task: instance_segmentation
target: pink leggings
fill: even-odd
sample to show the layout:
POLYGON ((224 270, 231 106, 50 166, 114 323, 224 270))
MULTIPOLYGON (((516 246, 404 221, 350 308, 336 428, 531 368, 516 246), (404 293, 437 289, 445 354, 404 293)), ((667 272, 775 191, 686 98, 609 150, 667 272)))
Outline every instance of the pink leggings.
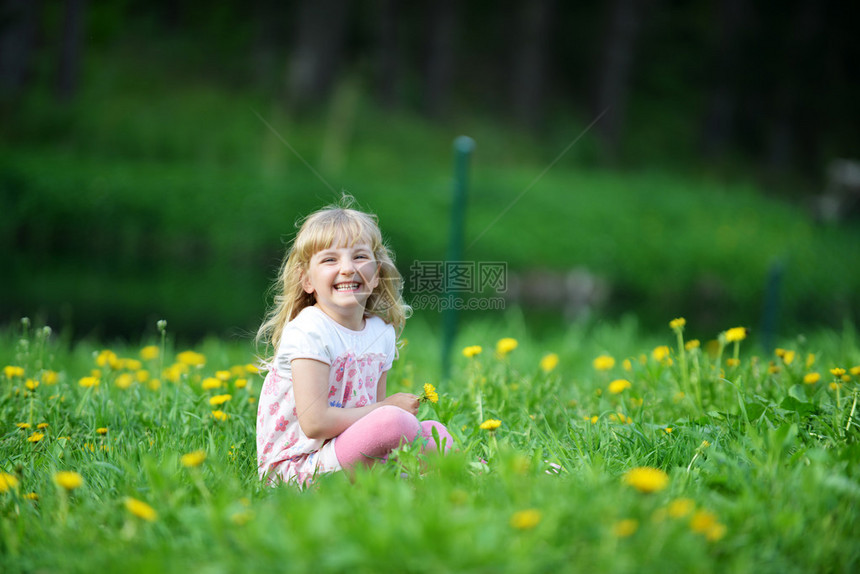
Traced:
POLYGON ((428 421, 420 422, 415 416, 400 408, 392 405, 386 405, 374 410, 354 423, 336 438, 334 449, 338 460, 344 468, 350 468, 359 463, 369 466, 377 461, 386 460, 389 453, 397 447, 415 440, 420 434, 425 442, 423 449, 425 452, 438 450, 432 433, 435 428, 445 452, 449 451, 453 441, 445 426, 436 421, 428 421))

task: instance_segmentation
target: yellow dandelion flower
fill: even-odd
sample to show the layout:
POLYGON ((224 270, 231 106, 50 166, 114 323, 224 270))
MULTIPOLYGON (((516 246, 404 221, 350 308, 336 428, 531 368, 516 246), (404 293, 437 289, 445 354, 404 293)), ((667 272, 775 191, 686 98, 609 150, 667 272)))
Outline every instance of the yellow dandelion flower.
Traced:
POLYGON ((147 382, 147 386, 150 390, 155 391, 159 390, 161 383, 159 379, 149 379, 147 382))
POLYGON ((213 410, 215 411, 211 411, 211 414, 216 420, 221 421, 226 421, 229 417, 229 415, 221 410, 213 410))
POLYGON ((615 363, 615 359, 608 355, 600 355, 593 360, 593 366, 596 370, 601 371, 605 371, 609 370, 614 367, 615 363))
POLYGON ((557 366, 559 362, 559 356, 554 353, 549 353, 542 358, 540 362, 540 368, 546 373, 553 371, 557 366))
POLYGON ((423 385, 423 393, 421 399, 423 399, 433 403, 438 403, 439 397, 437 392, 434 386, 428 382, 423 385))
POLYGON ((725 525, 721 523, 717 522, 705 531, 705 536, 708 541, 714 542, 718 541, 724 537, 726 533, 727 529, 725 525))
POLYGON ((201 367, 205 365, 206 361, 204 354, 188 350, 182 352, 177 355, 177 361, 190 367, 201 367))
POLYGON ((237 389, 245 388, 246 387, 248 383, 247 379, 243 378, 239 378, 235 380, 234 384, 237 389))
POLYGON ((622 365, 623 370, 627 372, 631 372, 633 368, 632 361, 628 358, 623 360, 622 365))
POLYGON ((806 384, 814 384, 820 381, 821 377, 820 373, 816 372, 811 372, 804 375, 803 382, 806 384))
POLYGON ((692 516, 689 524, 691 529, 695 532, 704 534, 717 523, 716 516, 711 512, 707 510, 697 510, 692 516))
POLYGON ((463 356, 469 359, 476 356, 481 354, 484 349, 479 345, 471 345, 463 349, 463 356))
POLYGON ((24 376, 25 371, 22 367, 18 366, 10 365, 4 366, 4 374, 6 378, 10 379, 18 377, 19 378, 24 376))
POLYGON ((598 415, 594 415, 590 417, 590 418, 586 416, 586 420, 591 420, 589 421, 593 424, 595 424, 598 422, 599 418, 599 416, 598 415))
POLYGON ((662 362, 669 358, 670 354, 670 351, 669 347, 665 345, 662 345, 655 348, 652 352, 652 358, 658 362, 662 362))
POLYGON ((860 365, 856 366, 853 366, 849 371, 852 376, 860 376, 860 365))
POLYGON ((542 516, 540 511, 536 509, 527 509, 525 510, 517 511, 510 517, 510 524, 513 528, 521 530, 526 530, 535 528, 540 523, 542 516))
POLYGON ((22 429, 28 429, 32 426, 31 425, 30 423, 20 422, 19 423, 15 423, 17 428, 22 429))
POLYGON ((709 441, 705 440, 703 440, 699 448, 704 449, 704 448, 708 448, 711 444, 709 441))
POLYGON ((829 387, 830 389, 835 391, 841 389, 842 385, 841 383, 833 382, 832 381, 829 385, 829 387))
POLYGON ((726 365, 729 367, 738 367, 741 363, 740 359, 731 358, 727 358, 729 359, 726 359, 726 365))
POLYGON ((787 365, 791 365, 793 362, 795 358, 796 353, 792 350, 789 350, 785 351, 782 357, 783 363, 787 365))
POLYGON ((697 339, 691 339, 685 343, 685 349, 688 351, 692 351, 692 350, 700 348, 701 344, 699 340, 697 339))
POLYGON ((128 370, 133 371, 139 370, 143 368, 143 364, 140 360, 132 358, 124 358, 123 361, 123 367, 128 370))
POLYGON ((72 471, 60 471, 54 474, 53 479, 56 485, 68 491, 76 489, 80 487, 84 484, 83 478, 79 473, 72 471))
POLYGON ((58 382, 59 376, 57 372, 52 370, 46 370, 42 373, 41 378, 42 382, 47 385, 53 385, 58 382))
POLYGON ((741 341, 745 339, 747 335, 747 329, 744 327, 733 327, 724 332, 726 342, 737 342, 741 341))
POLYGON ((253 364, 249 363, 245 365, 245 367, 246 371, 250 374, 259 374, 259 367, 253 364))
POLYGON ((35 443, 40 441, 46 436, 42 433, 36 432, 27 438, 28 442, 31 442, 35 443))
POLYGON ((38 501, 39 499, 39 495, 35 492, 24 493, 23 498, 25 499, 33 501, 38 501))
POLYGON ((97 386, 101 383, 98 377, 92 376, 86 376, 81 378, 78 382, 79 385, 84 388, 89 388, 97 386))
POLYGON ((214 377, 222 381, 228 381, 231 377, 232 379, 232 375, 231 371, 227 370, 217 370, 214 377))
POLYGON ((836 367, 838 368, 834 368, 830 369, 830 373, 835 377, 837 378, 841 378, 846 372, 844 368, 842 368, 836 367))
POLYGON ((150 379, 151 375, 149 371, 145 369, 141 369, 134 374, 134 378, 140 383, 145 383, 150 379))
POLYGON ((181 458, 181 464, 186 467, 195 467, 199 466, 206 460, 207 456, 205 451, 201 450, 197 450, 190 453, 184 454, 181 458))
POLYGON ((34 379, 30 379, 28 378, 25 382, 25 386, 28 390, 33 391, 40 385, 39 381, 34 379))
POLYGON ((666 427, 663 429, 665 433, 670 434, 673 432, 673 427, 666 427))
POLYGON ((144 347, 140 350, 139 355, 142 359, 146 361, 150 361, 158 358, 160 354, 160 350, 158 346, 154 345, 149 345, 144 347))
POLYGON ((499 340, 496 345, 496 352, 499 356, 504 357, 512 351, 518 347, 518 341, 513 338, 507 337, 499 340))
POLYGON ((816 359, 816 355, 814 353, 810 353, 807 355, 806 362, 806 368, 809 369, 815 363, 816 359))
POLYGON ((612 528, 612 531, 615 536, 620 538, 629 537, 637 531, 639 524, 637 520, 633 519, 624 519, 615 523, 612 528))
POLYGON ((679 330, 683 329, 686 324, 685 318, 676 318, 670 321, 669 325, 671 329, 675 330, 679 330))
POLYGON ((608 389, 610 393, 615 394, 619 394, 625 390, 631 388, 631 384, 628 380, 624 379, 616 379, 609 384, 608 389))
POLYGON ((42 423, 37 424, 37 429, 45 429, 49 427, 49 423, 45 422, 42 422, 42 423))
POLYGON ((669 483, 669 476, 662 470, 650 467, 637 467, 626 472, 623 478, 624 482, 642 493, 653 493, 665 489, 669 483))
POLYGON ((117 388, 123 389, 127 389, 131 386, 134 381, 134 377, 129 373, 121 373, 117 378, 114 383, 117 388))
POLYGON ((131 497, 126 497, 124 503, 127 510, 132 514, 144 520, 151 522, 155 521, 158 516, 157 512, 147 503, 131 497))
POLYGON ((211 397, 209 401, 210 405, 216 406, 221 405, 231 400, 232 396, 229 394, 224 394, 220 395, 216 395, 211 397))
POLYGON ((201 386, 203 390, 209 390, 213 389, 220 388, 223 382, 217 378, 212 377, 208 377, 202 381, 201 386))
POLYGON ((181 363, 176 363, 164 369, 162 373, 162 378, 174 383, 178 383, 181 380, 182 376, 188 372, 188 365, 181 363))
POLYGON ((17 488, 19 483, 18 479, 13 475, 5 472, 0 474, 0 493, 4 493, 10 490, 17 488))
POLYGON ((108 433, 108 428, 106 427, 101 427, 96 429, 96 433, 100 435, 104 435, 108 433))
POLYGON ((105 367, 116 368, 118 365, 118 360, 117 356, 113 351, 109 350, 103 350, 96 356, 96 364, 100 367, 105 367))
POLYGON ((669 515, 673 518, 681 518, 690 514, 695 509, 695 503, 692 499, 686 498, 679 498, 672 501, 668 506, 667 510, 669 515))
POLYGON ((245 369, 244 365, 232 365, 229 370, 232 377, 237 378, 244 377, 247 373, 245 369))
POLYGON ((479 425, 482 430, 494 431, 500 427, 501 421, 497 419, 487 419, 479 425))

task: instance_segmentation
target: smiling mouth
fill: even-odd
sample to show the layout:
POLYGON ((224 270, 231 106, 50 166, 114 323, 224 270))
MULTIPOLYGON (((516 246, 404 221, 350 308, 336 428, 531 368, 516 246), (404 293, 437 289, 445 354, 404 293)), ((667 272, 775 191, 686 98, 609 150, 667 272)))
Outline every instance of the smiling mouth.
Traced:
POLYGON ((341 283, 334 286, 337 291, 342 292, 356 291, 360 287, 360 283, 356 282, 347 282, 345 283, 341 283))

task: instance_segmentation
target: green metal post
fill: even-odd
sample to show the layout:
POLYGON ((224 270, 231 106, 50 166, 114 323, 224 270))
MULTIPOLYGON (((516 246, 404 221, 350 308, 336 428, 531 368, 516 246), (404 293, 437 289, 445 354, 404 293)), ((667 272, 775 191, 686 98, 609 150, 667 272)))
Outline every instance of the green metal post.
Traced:
MULTIPOLYGON (((474 140, 466 136, 459 136, 454 141, 454 172, 450 235, 446 263, 455 263, 462 260, 463 254, 464 232, 469 160, 475 146, 474 140)), ((456 334, 458 311, 456 307, 460 297, 457 292, 446 288, 443 319, 442 366, 444 379, 450 376, 451 352, 456 334)), ((446 284, 450 279, 447 272, 449 267, 444 266, 446 284)))

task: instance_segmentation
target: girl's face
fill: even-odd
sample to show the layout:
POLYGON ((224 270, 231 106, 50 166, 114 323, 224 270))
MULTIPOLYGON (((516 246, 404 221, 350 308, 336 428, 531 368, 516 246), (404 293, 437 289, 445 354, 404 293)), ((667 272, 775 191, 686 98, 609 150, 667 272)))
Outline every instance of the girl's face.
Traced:
POLYGON ((302 286, 305 292, 315 295, 316 305, 328 315, 342 325, 353 330, 361 330, 367 300, 379 282, 378 265, 370 245, 363 243, 359 243, 352 246, 342 247, 331 247, 317 252, 311 259, 302 279, 302 286))

